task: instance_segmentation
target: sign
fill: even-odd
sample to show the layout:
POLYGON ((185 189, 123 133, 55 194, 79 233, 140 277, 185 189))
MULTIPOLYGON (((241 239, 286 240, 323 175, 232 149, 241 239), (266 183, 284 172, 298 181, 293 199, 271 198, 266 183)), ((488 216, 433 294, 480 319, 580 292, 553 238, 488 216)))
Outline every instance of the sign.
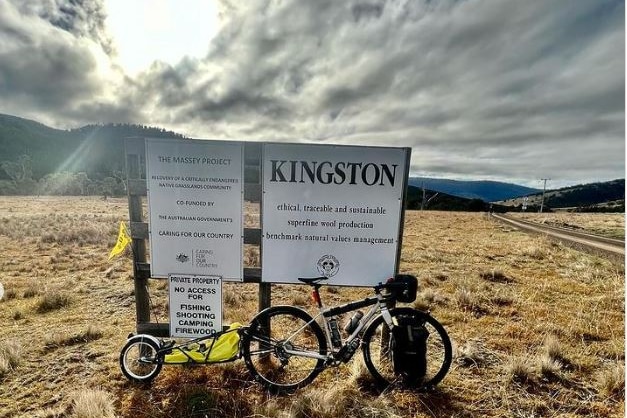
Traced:
POLYGON ((217 141, 148 139, 146 143, 146 153, 151 259, 151 277, 168 277, 170 273, 217 275, 229 280, 242 280, 243 227, 242 222, 243 194, 243 147, 241 143, 217 141))
POLYGON ((222 283, 220 277, 212 276, 182 275, 169 275, 169 282, 170 337, 199 338, 222 330, 222 283))
POLYGON ((262 282, 299 283, 297 277, 329 277, 328 283, 332 285, 371 286, 386 280, 396 272, 403 205, 403 196, 406 186, 410 148, 395 148, 285 144, 264 144, 263 154, 262 253, 262 282))

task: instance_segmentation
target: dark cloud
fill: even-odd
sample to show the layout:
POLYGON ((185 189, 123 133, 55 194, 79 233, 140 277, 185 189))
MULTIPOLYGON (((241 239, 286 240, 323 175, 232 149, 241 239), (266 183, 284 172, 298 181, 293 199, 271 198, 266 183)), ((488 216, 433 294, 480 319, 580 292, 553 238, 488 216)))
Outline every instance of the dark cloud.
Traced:
POLYGON ((3 104, 0 112, 35 115, 64 124, 92 122, 105 118, 164 126, 200 138, 260 139, 413 146, 412 170, 419 175, 501 179, 530 183, 539 177, 551 177, 567 183, 624 177, 624 50, 624 2, 571 0, 566 8, 561 2, 417 0, 315 1, 221 2, 222 29, 209 44, 205 57, 187 57, 178 63, 157 63, 135 77, 121 76, 115 65, 115 44, 106 31, 105 2, 70 0, 15 1, 0 3, 0 94, 3 104), (109 62, 109 73, 102 71, 104 56, 109 62))
POLYGON ((54 26, 67 32, 77 37, 87 37, 99 43, 107 53, 112 52, 112 41, 108 35, 106 29, 106 9, 102 0, 20 0, 12 3, 17 7, 19 11, 25 15, 33 15, 38 16, 54 26))

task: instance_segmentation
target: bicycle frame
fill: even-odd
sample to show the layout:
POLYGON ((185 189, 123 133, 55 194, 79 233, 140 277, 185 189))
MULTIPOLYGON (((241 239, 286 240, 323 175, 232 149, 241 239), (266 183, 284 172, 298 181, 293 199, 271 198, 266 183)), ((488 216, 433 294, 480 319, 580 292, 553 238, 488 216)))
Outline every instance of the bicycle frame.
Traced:
POLYGON ((287 354, 323 360, 334 359, 334 355, 342 350, 357 338, 360 333, 370 322, 377 313, 381 313, 386 323, 390 326, 392 325, 392 319, 386 304, 385 299, 378 291, 375 297, 368 297, 360 301, 352 302, 337 306, 324 309, 319 293, 319 285, 314 285, 313 296, 319 307, 319 313, 314 316, 313 319, 294 332, 285 342, 290 342, 292 338, 298 334, 310 324, 316 321, 320 318, 324 324, 323 328, 324 330, 327 343, 332 349, 330 353, 325 356, 315 352, 309 352, 284 348, 284 350, 287 354), (346 313, 354 311, 367 306, 371 306, 367 313, 361 318, 356 328, 346 339, 342 341, 341 347, 336 349, 331 342, 331 332, 329 324, 329 318, 346 313))

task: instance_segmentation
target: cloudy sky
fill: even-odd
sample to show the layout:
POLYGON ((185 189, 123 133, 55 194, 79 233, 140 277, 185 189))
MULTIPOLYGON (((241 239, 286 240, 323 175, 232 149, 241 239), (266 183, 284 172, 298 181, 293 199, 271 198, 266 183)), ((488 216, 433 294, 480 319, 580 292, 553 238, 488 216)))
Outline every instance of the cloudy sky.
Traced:
POLYGON ((587 0, 411 0, 283 1, 47 0, 0 0, 0 112, 33 119, 58 128, 77 127, 87 123, 130 122, 164 127, 197 138, 412 146, 412 174, 453 179, 491 179, 541 187, 540 178, 550 178, 549 187, 625 177, 625 13, 623 1, 587 0))

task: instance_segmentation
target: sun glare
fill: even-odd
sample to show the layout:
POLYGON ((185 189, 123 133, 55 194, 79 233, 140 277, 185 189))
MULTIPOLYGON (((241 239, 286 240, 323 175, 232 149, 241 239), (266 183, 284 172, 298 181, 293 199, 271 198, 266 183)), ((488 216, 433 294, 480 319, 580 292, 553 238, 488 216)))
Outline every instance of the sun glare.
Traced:
POLYGON ((155 61, 162 61, 174 65, 185 56, 202 57, 207 53, 209 44, 219 29, 218 7, 215 1, 207 0, 187 0, 183 1, 165 0, 107 0, 107 27, 113 39, 117 53, 117 62, 129 75, 134 75, 148 68, 155 61))

